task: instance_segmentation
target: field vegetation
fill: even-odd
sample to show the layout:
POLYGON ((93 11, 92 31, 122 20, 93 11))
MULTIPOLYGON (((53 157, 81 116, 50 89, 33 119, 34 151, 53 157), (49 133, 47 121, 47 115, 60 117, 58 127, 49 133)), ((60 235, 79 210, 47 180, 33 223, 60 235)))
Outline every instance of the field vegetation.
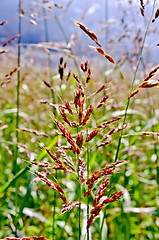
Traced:
MULTIPOLYGON (((73 240, 77 239, 86 240, 107 239, 111 240, 132 239, 138 240, 153 239, 159 239, 159 164, 158 159, 159 137, 159 113, 158 102, 159 66, 158 59, 153 59, 152 51, 157 51, 156 38, 149 48, 147 41, 154 30, 153 26, 158 20, 159 12, 158 1, 138 1, 139 19, 145 23, 144 27, 138 26, 131 33, 130 28, 131 24, 124 11, 121 20, 122 34, 115 37, 109 35, 110 28, 108 6, 110 1, 105 1, 105 27, 102 33, 105 39, 100 42, 99 31, 94 31, 77 18, 74 23, 77 32, 83 36, 82 41, 73 37, 67 40, 67 29, 63 28, 60 16, 56 13, 56 9, 63 15, 68 11, 72 1, 63 6, 49 1, 40 1, 35 5, 29 22, 37 27, 39 16, 43 21, 45 41, 37 44, 23 44, 22 39, 23 33, 22 22, 27 14, 23 8, 23 1, 19 0, 18 17, 18 32, 3 42, 0 51, 1 64, 0 81, 0 194, 0 238, 13 239, 62 239, 73 240), (49 40, 48 18, 50 11, 59 28, 59 34, 62 34, 65 42, 58 44, 49 40), (111 48, 116 41, 121 48, 111 48), (85 50, 78 55, 78 46, 85 50)), ((1 30, 7 26, 7 19, 2 19, 0 26, 1 30)), ((127 7, 131 8, 134 1, 127 1, 127 7)))

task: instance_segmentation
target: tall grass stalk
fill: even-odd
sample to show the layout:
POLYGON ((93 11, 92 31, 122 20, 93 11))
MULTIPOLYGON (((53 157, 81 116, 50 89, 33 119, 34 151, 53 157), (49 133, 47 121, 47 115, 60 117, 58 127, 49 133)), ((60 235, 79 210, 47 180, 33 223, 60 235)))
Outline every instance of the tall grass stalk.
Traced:
MULTIPOLYGON (((106 219, 106 207, 105 207, 103 216, 101 225, 100 230, 99 236, 99 240, 102 240, 102 232, 104 224, 104 220, 106 219)), ((107 239, 107 238, 108 237, 104 238, 107 239)))
MULTIPOLYGON (((45 39, 46 42, 49 42, 49 33, 48 26, 47 15, 45 5, 43 5, 42 8, 44 20, 45 39)), ((52 236, 54 239, 55 235, 55 222, 56 206, 56 200, 57 194, 56 196, 56 192, 55 190, 53 197, 53 205, 52 222, 52 236)), ((47 54, 48 66, 48 77, 49 75, 50 84, 52 88, 53 89, 54 89, 53 86, 52 76, 51 65, 51 57, 49 53, 47 54)), ((54 90, 51 90, 51 93, 52 103, 55 104, 55 95, 54 90)), ((53 106, 52 111, 54 115, 55 117, 56 115, 56 111, 54 107, 53 106)), ((55 176, 57 180, 57 170, 55 170, 55 176)), ((56 124, 54 124, 54 128, 56 128, 56 124)))
MULTIPOLYGON (((87 172, 87 179, 89 178, 90 170, 90 153, 89 144, 87 141, 86 150, 86 156, 87 172)), ((89 214, 90 209, 89 204, 90 204, 89 197, 87 197, 87 220, 88 222, 89 216, 90 212, 89 214)), ((86 105, 87 109, 90 103, 90 100, 91 99, 87 98, 88 94, 87 91, 87 87, 86 89, 86 105)), ((87 240, 89 240, 89 236, 90 232, 88 228, 87 230, 87 240)), ((86 125, 86 132, 87 138, 89 134, 88 133, 88 128, 86 125)))
MULTIPOLYGON (((131 87, 131 91, 133 90, 134 84, 138 70, 140 63, 141 63, 143 50, 149 28, 152 21, 153 15, 154 13, 156 0, 154 0, 153 5, 152 12, 146 28, 146 30, 143 39, 142 46, 139 57, 135 71, 132 82, 131 87)), ((122 125, 122 128, 118 143, 117 149, 114 162, 115 160, 115 163, 118 159, 120 147, 123 134, 123 128, 126 122, 126 119, 129 106, 130 102, 130 98, 129 98, 126 105, 124 117, 122 125)), ((126 230, 125 239, 128 240, 130 239, 130 214, 127 214, 126 225, 126 230)), ((124 177, 124 183, 125 181, 125 174, 126 168, 125 166, 124 177)), ((122 214, 124 210, 122 206, 121 210, 122 214)), ((124 204, 124 199, 123 202, 124 204)))
POLYGON ((81 238, 81 182, 79 172, 79 160, 78 163, 78 187, 79 191, 78 195, 79 193, 78 199, 79 197, 79 203, 78 212, 79 218, 78 216, 79 226, 79 234, 78 239, 80 240, 81 238))
MULTIPOLYGON (((153 119, 154 113, 154 109, 152 107, 152 100, 149 89, 146 89, 147 96, 149 108, 148 113, 148 117, 149 119, 153 119)), ((154 153, 156 157, 156 181, 158 185, 159 183, 159 174, 158 159, 158 155, 157 146, 155 142, 154 147, 154 153)), ((144 76, 146 76, 145 65, 143 60, 142 59, 143 68, 144 76)), ((154 132, 155 132, 154 124, 152 122, 151 131, 154 132)), ((155 140, 155 138, 153 135, 153 139, 155 140)))
MULTIPOLYGON (((107 47, 108 43, 109 35, 109 30, 107 25, 109 16, 109 0, 105 0, 105 22, 106 26, 105 33, 105 48, 108 49, 108 45, 107 47)), ((105 207, 104 212, 101 225, 100 229, 100 233, 99 238, 101 240, 102 238, 102 233, 104 222, 106 215, 106 209, 105 207)), ((107 77, 108 63, 109 62, 105 61, 105 74, 104 78, 105 80, 105 84, 107 83, 108 79, 107 77)), ((106 108, 103 109, 103 114, 107 113, 106 112, 106 108)), ((104 90, 103 97, 106 93, 106 90, 104 90)))
MULTIPOLYGON (((89 170, 90 166, 89 168, 90 162, 89 148, 89 144, 87 142, 87 179, 89 176, 89 170)), ((87 199, 87 222, 89 218, 89 196, 87 199)), ((89 240, 89 229, 87 229, 87 240, 89 240)), ((87 137, 88 135, 88 128, 87 130, 87 137)))
MULTIPOLYGON (((77 172, 78 180, 78 197, 79 203, 78 212, 78 216, 79 226, 78 224, 79 230, 78 239, 80 240, 81 238, 81 187, 80 172, 80 168, 78 155, 76 153, 76 162, 78 162, 77 172)), ((77 126, 77 135, 79 131, 78 127, 77 126)))
MULTIPOLYGON (((17 63, 18 67, 17 76, 17 80, 16 97, 16 109, 17 107, 16 116, 16 141, 15 158, 14 165, 13 170, 14 168, 14 174, 16 175, 18 172, 18 165, 17 161, 19 153, 18 149, 19 135, 19 118, 20 100, 20 80, 21 74, 20 76, 21 58, 21 2, 22 4, 21 0, 19 0, 18 7, 18 16, 19 14, 18 21, 18 31, 19 35, 18 42, 18 52, 17 63)), ((16 216, 15 221, 17 224, 18 218, 17 220, 18 214, 18 194, 19 188, 18 190, 18 185, 17 180, 15 184, 16 192, 15 198, 16 216)))
MULTIPOLYGON (((133 90, 134 84, 138 70, 142 57, 143 50, 149 28, 152 21, 152 20, 154 13, 155 6, 156 0, 154 0, 153 5, 152 12, 148 23, 147 26, 143 39, 142 46, 139 57, 136 68, 134 74, 131 86, 131 91, 133 90)), ((126 121, 127 113, 129 107, 130 101, 130 97, 127 101, 126 107, 125 110, 124 118, 123 120, 121 133, 119 139, 116 153, 115 157, 115 161, 114 159, 115 163, 118 159, 119 152, 122 138, 123 134, 123 127, 126 121)))

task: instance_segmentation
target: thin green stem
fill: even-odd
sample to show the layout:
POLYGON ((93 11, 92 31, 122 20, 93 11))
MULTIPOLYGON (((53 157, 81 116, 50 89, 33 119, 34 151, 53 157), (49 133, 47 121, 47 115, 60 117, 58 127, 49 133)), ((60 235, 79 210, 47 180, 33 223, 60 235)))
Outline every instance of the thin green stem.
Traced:
MULTIPOLYGON (((52 222, 52 236, 54 239, 55 235, 55 223, 56 207, 56 191, 54 191, 53 202, 53 210, 52 219, 53 217, 52 222)), ((47 15, 46 11, 45 6, 42 7, 44 19, 45 41, 48 42, 49 42, 49 33, 48 26, 47 15)), ((52 73, 51 68, 51 58, 49 53, 48 56, 48 74, 50 82, 50 84, 52 87, 52 89, 53 89, 52 73)), ((51 89, 51 93, 52 103, 55 104, 55 94, 53 90, 52 90, 51 89)), ((54 107, 52 109, 54 116, 56 116, 56 111, 54 107)), ((55 176, 57 180, 57 171, 56 169, 55 176)), ((54 124, 54 128, 56 128, 56 124, 54 124)))
MULTIPOLYGON (((21 8, 21 0, 19 0, 19 7, 18 11, 19 15, 18 28, 18 32, 20 35, 18 39, 18 56, 17 63, 18 67, 17 76, 17 85, 16 94, 17 92, 16 99, 16 104, 17 108, 16 117, 16 140, 18 144, 19 141, 19 130, 18 132, 19 126, 19 116, 20 100, 19 96, 20 82, 20 71, 21 55, 21 18, 20 14, 21 8)), ((17 172, 17 166, 18 150, 18 145, 17 143, 16 145, 15 162, 14 168, 15 170, 15 175, 17 172)))
POLYGON ((79 162, 78 164, 78 177, 79 185, 78 183, 79 187, 79 206, 78 210, 79 218, 79 238, 78 239, 80 240, 81 238, 81 201, 80 203, 81 199, 81 183, 79 173, 79 162))
MULTIPOLYGON (((53 216, 52 222, 53 220, 52 225, 52 237, 55 238, 55 220, 56 206, 56 200, 57 194, 56 196, 56 191, 54 191, 53 202, 53 214, 52 218, 53 216)), ((55 177, 57 180, 57 169, 56 171, 55 177)))
MULTIPOLYGON (((90 161, 89 150, 89 146, 87 142, 87 180, 89 176, 89 169, 90 161)), ((87 222, 89 218, 89 196, 87 199, 87 222)), ((87 240, 89 240, 89 229, 87 229, 87 240)), ((88 128, 87 130, 87 137, 88 135, 88 128)))
POLYGON ((99 234, 99 240, 102 240, 102 233, 105 217, 106 219, 106 207, 105 207, 103 216, 101 225, 100 230, 100 234, 99 232, 100 236, 99 234))
MULTIPOLYGON (((19 118, 20 100, 19 92, 20 86, 20 72, 21 54, 21 0, 19 0, 18 9, 19 18, 18 23, 18 32, 20 36, 19 35, 18 42, 18 54, 17 63, 18 67, 17 76, 17 80, 16 97, 16 106, 17 110, 16 115, 16 140, 17 144, 16 145, 15 154, 14 169, 14 174, 16 175, 18 171, 18 165, 17 161, 19 153, 18 149, 19 137, 19 118)), ((18 214, 18 191, 19 193, 18 184, 16 180, 15 184, 16 192, 15 198, 16 216, 15 221, 17 226, 17 224, 18 218, 17 220, 18 214)))

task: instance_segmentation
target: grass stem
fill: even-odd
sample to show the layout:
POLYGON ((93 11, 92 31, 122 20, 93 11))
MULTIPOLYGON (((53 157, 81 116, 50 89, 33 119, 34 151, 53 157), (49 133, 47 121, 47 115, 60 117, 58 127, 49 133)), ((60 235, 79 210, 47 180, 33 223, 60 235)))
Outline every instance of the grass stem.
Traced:
POLYGON ((78 162, 78 188, 79 192, 78 190, 79 205, 78 209, 79 223, 79 234, 78 239, 80 240, 81 238, 81 182, 79 172, 80 172, 79 169, 79 160, 78 162))
MULTIPOLYGON (((89 150, 89 146, 87 142, 87 180, 89 176, 89 167, 90 161, 89 150)), ((89 218, 89 196, 87 199, 87 222, 89 218)), ((87 229, 87 240, 89 240, 89 229, 87 229)), ((88 128, 87 130, 87 137, 88 135, 88 128)))
MULTIPOLYGON (((132 79, 131 91, 133 90, 134 84, 136 77, 137 73, 142 57, 142 55, 146 39, 149 28, 152 21, 153 16, 154 12, 155 6, 156 1, 154 0, 152 13, 151 15, 148 23, 147 26, 143 39, 142 46, 139 56, 139 57, 136 68, 134 74, 133 81, 132 79)), ((121 141, 123 133, 123 127, 126 121, 127 113, 129 107, 130 101, 130 97, 127 101, 124 117, 122 127, 121 133, 118 141, 117 152, 116 150, 115 161, 114 159, 115 163, 118 159, 119 152, 121 143, 121 141)))
MULTIPOLYGON (((17 141, 15 152, 15 159, 14 164, 13 171, 15 175, 18 173, 18 165, 17 161, 19 153, 18 145, 19 141, 19 118, 20 100, 20 75, 21 57, 21 0, 19 0, 18 7, 18 16, 19 14, 18 23, 18 31, 19 35, 18 42, 18 52, 17 63, 18 67, 17 76, 17 80, 16 97, 16 109, 17 107, 16 116, 16 143, 17 141)), ((15 185, 16 190, 15 193, 15 199, 16 215, 15 219, 16 225, 17 227, 18 217, 18 191, 19 193, 18 184, 16 180, 15 185)))

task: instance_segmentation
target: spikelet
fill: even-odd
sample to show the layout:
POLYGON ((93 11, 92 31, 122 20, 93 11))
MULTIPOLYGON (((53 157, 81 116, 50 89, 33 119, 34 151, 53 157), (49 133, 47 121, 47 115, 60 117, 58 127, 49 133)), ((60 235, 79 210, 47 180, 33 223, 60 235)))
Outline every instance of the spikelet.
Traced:
POLYGON ((110 141, 105 141, 105 142, 98 145, 97 147, 100 148, 98 147, 104 146, 110 143, 110 141))
POLYGON ((70 69, 67 75, 66 80, 67 81, 68 81, 71 75, 72 71, 70 69))
POLYGON ((140 5, 141 5, 140 9, 142 16, 144 16, 145 4, 144 6, 143 0, 140 0, 140 5))
POLYGON ((85 141, 85 142, 89 142, 90 141, 98 134, 99 130, 100 129, 96 129, 92 131, 88 136, 85 141))
POLYGON ((98 128, 103 128, 107 127, 108 124, 112 123, 121 119, 121 117, 116 117, 112 119, 107 121, 108 122, 105 122, 98 126, 98 128))
POLYGON ((68 171, 63 165, 62 161, 60 160, 55 156, 53 154, 51 151, 50 149, 49 151, 49 149, 45 147, 45 148, 47 152, 54 161, 56 162, 60 169, 61 169, 67 172, 68 171))
POLYGON ((62 208, 61 213, 64 213, 70 211, 75 207, 78 207, 79 205, 79 203, 72 202, 68 202, 70 203, 65 204, 63 210, 62 208))
POLYGON ((81 69, 83 72, 87 72, 88 64, 88 60, 86 60, 84 64, 82 62, 81 65, 81 69))
POLYGON ((68 111, 72 116, 73 114, 73 112, 68 101, 65 101, 65 106, 68 111))
POLYGON ((1 26, 7 23, 7 21, 2 21, 1 23, 0 21, 0 26, 1 26))
POLYGON ((145 81, 147 81, 153 77, 158 70, 159 69, 159 65, 157 66, 152 70, 150 71, 148 75, 144 80, 145 81))
POLYGON ((83 137, 82 133, 81 133, 77 135, 76 141, 76 145, 81 149, 83 144, 83 137))
POLYGON ((14 36, 7 41, 7 42, 2 45, 2 47, 4 47, 10 43, 10 42, 19 37, 20 37, 20 34, 18 34, 14 36))
POLYGON ((25 128, 20 128, 20 130, 25 132, 32 133, 38 136, 42 136, 47 137, 49 136, 45 133, 36 131, 37 130, 32 130, 25 128))
POLYGON ((71 148, 74 154, 79 152, 78 151, 78 150, 76 146, 75 147, 75 142, 72 137, 70 133, 67 132, 63 125, 56 120, 55 120, 59 128, 63 134, 64 138, 65 136, 67 140, 70 144, 72 148, 71 148))
POLYGON ((159 65, 157 66, 152 70, 151 70, 147 76, 144 80, 135 91, 134 91, 129 95, 128 99, 131 98, 138 93, 141 88, 151 88, 159 85, 159 81, 158 79, 156 83, 156 79, 153 84, 153 80, 151 83, 151 79, 154 75, 155 77, 155 74, 158 70, 159 69, 159 65))
POLYGON ((89 83, 91 76, 91 70, 92 69, 88 68, 86 80, 86 83, 89 83))
POLYGON ((83 183, 85 181, 84 176, 84 163, 82 159, 80 158, 78 158, 79 170, 79 175, 81 183, 83 183))
POLYGON ((106 53, 103 49, 97 47, 91 46, 89 47, 93 49, 96 51, 101 54, 109 61, 114 64, 115 63, 112 57, 106 53))
POLYGON ((108 198, 103 199, 105 200, 100 201, 100 200, 103 196, 103 193, 100 194, 94 201, 94 207, 91 211, 91 215, 88 220, 87 223, 87 228, 86 226, 87 230, 88 230, 91 224, 96 217, 105 206, 106 205, 109 203, 113 202, 120 198, 123 194, 123 192, 121 191, 115 194, 112 197, 108 198), (99 200, 98 199, 99 196, 99 200))
POLYGON ((101 92, 105 87, 105 84, 101 86, 96 92, 97 93, 101 92))
POLYGON ((152 22, 156 22, 155 21, 159 16, 159 8, 158 8, 155 13, 155 17, 152 21, 152 22))
POLYGON ((50 187, 54 190, 56 190, 56 188, 53 182, 50 180, 43 174, 37 171, 36 172, 36 173, 40 179, 44 182, 50 187))
POLYGON ((64 137, 66 134, 66 130, 64 126, 59 122, 56 120, 55 120, 58 127, 62 133, 64 137))
POLYGON ((67 124, 71 126, 71 123, 68 119, 64 109, 62 106, 59 107, 61 115, 63 119, 67 124))
POLYGON ((94 41, 95 41, 95 42, 98 46, 102 47, 102 46, 99 42, 97 36, 94 34, 96 33, 94 33, 87 28, 83 25, 77 21, 75 21, 76 25, 81 29, 94 41))
POLYGON ((93 108, 94 109, 92 105, 90 105, 89 108, 88 108, 82 123, 82 125, 86 125, 90 117, 92 112, 93 112, 93 108))
POLYGON ((101 99, 101 100, 97 106, 97 108, 100 108, 109 97, 107 94, 101 99))
POLYGON ((77 89, 74 95, 74 101, 75 107, 78 113, 79 101, 80 103, 81 90, 79 89, 78 91, 77 89))
POLYGON ((78 77, 74 72, 73 75, 73 76, 78 83, 81 83, 78 77))
POLYGON ((48 82, 44 80, 45 81, 43 81, 45 85, 49 88, 50 88, 51 91, 53 91, 53 89, 51 85, 50 86, 50 82, 49 84, 48 82))
POLYGON ((2 50, 1 52, 0 50, 0 54, 8 53, 10 51, 8 50, 2 50))
POLYGON ((55 166, 54 164, 47 162, 32 162, 34 161, 30 162, 31 164, 36 165, 41 167, 45 167, 43 168, 47 167, 51 167, 51 168, 60 170, 61 168, 59 166, 55 166))
POLYGON ((132 98, 134 96, 139 92, 140 88, 137 89, 131 93, 128 97, 128 99, 132 98))

